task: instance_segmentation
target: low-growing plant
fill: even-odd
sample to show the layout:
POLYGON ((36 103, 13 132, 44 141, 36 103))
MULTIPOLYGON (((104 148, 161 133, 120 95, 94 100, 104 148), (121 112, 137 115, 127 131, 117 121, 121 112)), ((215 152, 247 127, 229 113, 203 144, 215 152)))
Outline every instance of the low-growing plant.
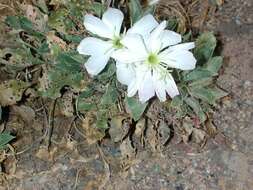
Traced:
MULTIPOLYGON (((65 90, 70 89, 74 94, 73 106, 77 116, 84 115, 91 113, 95 118, 97 127, 104 130, 108 128, 108 119, 113 117, 122 112, 127 111, 133 120, 138 121, 141 117, 145 116, 145 112, 151 102, 150 97, 141 100, 137 97, 132 95, 128 97, 126 90, 126 86, 121 84, 117 79, 117 68, 115 60, 120 61, 119 56, 112 56, 116 59, 108 59, 108 63, 103 70, 92 74, 92 76, 87 73, 84 65, 91 56, 79 54, 76 48, 87 33, 83 27, 83 13, 91 12, 99 18, 107 11, 106 5, 102 3, 89 4, 87 0, 78 2, 73 0, 69 1, 52 1, 52 6, 58 7, 55 12, 50 12, 45 5, 41 5, 38 9, 39 15, 36 22, 40 23, 40 27, 25 16, 8 16, 4 23, 10 27, 10 36, 15 42, 15 47, 8 47, 0 50, 0 63, 4 65, 2 69, 15 79, 18 76, 24 88, 20 89, 8 90, 16 86, 4 85, 0 86, 2 92, 8 92, 16 98, 15 101, 20 101, 22 95, 14 92, 23 92, 28 88, 36 89, 38 96, 54 100, 62 97, 65 90), (44 19, 47 14, 49 15, 48 19, 44 19)), ((183 42, 195 41, 195 48, 191 47, 192 51, 197 63, 191 63, 197 68, 185 69, 182 70, 166 66, 167 71, 173 77, 177 85, 178 93, 174 94, 166 91, 172 98, 166 100, 161 98, 168 109, 167 111, 173 113, 175 118, 183 121, 184 117, 198 118, 199 124, 204 125, 217 102, 223 97, 228 94, 216 86, 215 82, 223 62, 223 58, 214 54, 217 43, 214 33, 208 32, 199 35, 195 40, 189 32, 182 35, 183 42)), ((131 0, 128 5, 129 17, 125 16, 123 29, 131 27, 147 14, 154 14, 155 4, 143 8, 138 0, 131 0)), ((121 48, 121 41, 117 38, 112 38, 113 46, 121 48)), ((152 67, 156 62, 157 57, 150 54, 148 58, 152 67)), ((4 137, 4 144, 9 139, 4 137)), ((5 101, 0 103, 4 105, 8 105, 5 101)), ((7 81, 8 84, 14 81, 7 81)), ((171 28, 176 28, 174 24, 171 28)), ((10 105, 16 103, 12 101, 10 105)), ((0 99, 2 94, 0 91, 0 99)))

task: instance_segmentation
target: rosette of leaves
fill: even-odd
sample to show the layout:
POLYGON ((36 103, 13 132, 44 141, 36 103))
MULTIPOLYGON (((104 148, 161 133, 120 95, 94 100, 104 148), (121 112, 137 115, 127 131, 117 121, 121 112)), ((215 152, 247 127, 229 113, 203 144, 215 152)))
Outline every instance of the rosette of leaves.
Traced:
POLYGON ((176 73, 180 91, 181 95, 174 98, 168 106, 176 110, 176 118, 183 118, 186 116, 190 116, 193 118, 198 118, 200 124, 206 121, 209 114, 213 109, 216 104, 222 97, 227 96, 227 93, 216 85, 216 79, 218 75, 224 59, 220 56, 214 56, 214 53, 217 43, 215 36, 210 32, 201 34, 196 41, 196 47, 194 51, 194 54, 197 60, 197 67, 193 71, 174 72, 176 73))

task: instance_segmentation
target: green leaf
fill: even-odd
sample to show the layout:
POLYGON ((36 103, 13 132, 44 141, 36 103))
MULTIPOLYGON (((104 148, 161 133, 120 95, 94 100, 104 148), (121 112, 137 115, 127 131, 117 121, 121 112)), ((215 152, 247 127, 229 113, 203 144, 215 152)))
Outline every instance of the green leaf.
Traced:
POLYGON ((0 149, 6 148, 5 147, 9 142, 15 138, 15 137, 9 134, 9 133, 3 132, 5 133, 1 133, 0 136, 0 149))
POLYGON ((139 0, 130 0, 129 6, 130 12, 130 17, 132 26, 135 23, 142 17, 143 13, 141 5, 139 0))
POLYGON ((86 87, 86 90, 80 93, 79 98, 78 96, 77 107, 77 111, 84 112, 90 111, 92 110, 96 110, 97 108, 96 102, 92 99, 93 95, 95 90, 94 90, 93 86, 91 87, 86 87))
POLYGON ((19 20, 21 28, 26 31, 31 31, 35 28, 34 27, 31 21, 25 17, 20 17, 19 20))
POLYGON ((220 99, 228 95, 228 93, 221 89, 217 88, 211 88, 213 89, 209 89, 212 94, 214 97, 215 101, 220 99))
POLYGON ((83 38, 83 36, 74 35, 68 34, 66 34, 62 36, 63 39, 67 41, 79 44, 83 38))
POLYGON ((181 97, 182 96, 177 96, 173 98, 170 104, 171 107, 179 109, 177 108, 181 108, 180 107, 183 103, 183 101, 181 97))
POLYGON ((118 93, 114 82, 112 82, 112 83, 108 85, 105 93, 102 97, 101 100, 101 105, 105 106, 109 106, 113 104, 117 101, 118 97, 118 93))
POLYGON ((149 103, 146 103, 142 104, 138 99, 131 97, 126 97, 125 99, 125 103, 130 113, 132 118, 136 121, 140 119, 144 112, 148 104, 149 103))
POLYGON ((48 14, 48 10, 45 0, 37 0, 36 4, 41 11, 46 14, 48 14))
POLYGON ((51 28, 55 29, 59 32, 61 32, 65 34, 70 30, 74 28, 75 28, 74 22, 70 20, 68 16, 69 13, 67 9, 63 8, 51 13, 49 17, 48 24, 51 28))
POLYGON ((97 114, 97 116, 96 127, 100 129, 106 130, 108 127, 108 118, 106 110, 99 110, 97 114))
POLYGON ((168 19, 167 23, 167 27, 170 31, 171 30, 175 31, 177 28, 178 24, 178 20, 175 18, 171 18, 169 19, 168 19))
POLYGON ((92 103, 88 103, 82 100, 80 101, 78 101, 77 108, 77 110, 81 112, 85 112, 96 109, 96 105, 92 103))
POLYGON ((50 50, 48 45, 47 42, 43 42, 39 48, 37 48, 37 52, 41 54, 45 54, 49 52, 49 50, 50 50))
POLYGON ((214 104, 214 100, 215 100, 214 96, 212 94, 209 89, 205 88, 192 88, 191 90, 191 94, 195 97, 207 102, 210 104, 214 104))
POLYGON ((184 77, 184 81, 194 81, 202 79, 211 77, 212 75, 213 77, 213 73, 210 71, 205 69, 199 68, 198 68, 194 70, 189 73, 184 77))
POLYGON ((154 5, 149 5, 145 10, 143 14, 144 15, 150 14, 153 15, 155 14, 155 10, 156 6, 154 5))
POLYGON ((95 91, 93 87, 87 87, 85 91, 81 92, 78 98, 80 99, 87 98, 93 95, 94 91, 95 91))
POLYGON ((81 89, 82 87, 83 82, 82 82, 84 78, 83 73, 79 72, 80 73, 70 73, 66 71, 61 71, 61 72, 57 70, 53 70, 49 72, 49 80, 51 85, 44 93, 43 91, 43 96, 55 99, 56 98, 60 97, 60 91, 64 86, 68 86, 73 88, 76 89, 81 89))
POLYGON ((185 34, 182 36, 183 40, 181 41, 185 42, 189 42, 192 37, 192 33, 190 30, 189 32, 185 34))
POLYGON ((206 120, 206 116, 204 112, 201 107, 201 106, 197 100, 193 98, 187 98, 183 100, 187 103, 185 104, 187 104, 191 107, 198 117, 200 119, 201 123, 205 121, 206 120))
POLYGON ((21 24, 20 26, 19 18, 15 16, 7 16, 5 22, 11 27, 17 30, 20 29, 21 29, 21 24))
POLYGON ((220 56, 216 56, 218 57, 212 57, 204 66, 205 69, 209 71, 213 74, 213 76, 218 74, 218 72, 221 67, 223 62, 223 58, 220 56))
POLYGON ((91 10, 95 12, 95 14, 99 16, 100 17, 105 10, 106 8, 104 4, 97 2, 93 2, 91 7, 90 8, 91 10))
POLYGON ((196 47, 194 53, 194 54, 198 62, 198 63, 203 64, 211 58, 214 52, 216 45, 216 39, 212 32, 207 32, 202 34, 201 34, 196 41, 196 47))
POLYGON ((56 59, 57 64, 49 71, 48 76, 50 86, 45 92, 41 92, 43 96, 55 99, 56 98, 61 96, 60 91, 63 87, 68 86, 73 88, 77 90, 81 90, 83 88, 84 82, 84 74, 81 69, 81 65, 84 61, 83 57, 75 52, 64 52, 59 54, 59 55, 56 59))
POLYGON ((190 87, 195 88, 199 88, 208 86, 212 84, 213 82, 213 78, 202 78, 204 79, 197 80, 190 83, 189 84, 190 87))
POLYGON ((116 66, 115 63, 111 62, 108 64, 107 65, 105 69, 104 69, 102 73, 97 76, 97 78, 100 82, 104 83, 108 83, 106 82, 111 79, 111 77, 115 74, 116 70, 116 66))
POLYGON ((216 100, 217 100, 227 95, 227 93, 220 89, 216 88, 190 88, 191 94, 195 97, 207 102, 212 105, 214 105, 216 100))
POLYGON ((56 65, 56 69, 63 71, 72 72, 70 73, 80 72, 82 67, 83 63, 85 63, 86 59, 81 55, 75 52, 63 52, 59 54, 56 59, 57 64, 56 65))
POLYGON ((7 16, 6 20, 5 21, 9 26, 17 30, 23 30, 27 32, 32 35, 36 36, 37 37, 44 38, 43 34, 41 32, 35 31, 33 24, 28 18, 21 16, 7 16))

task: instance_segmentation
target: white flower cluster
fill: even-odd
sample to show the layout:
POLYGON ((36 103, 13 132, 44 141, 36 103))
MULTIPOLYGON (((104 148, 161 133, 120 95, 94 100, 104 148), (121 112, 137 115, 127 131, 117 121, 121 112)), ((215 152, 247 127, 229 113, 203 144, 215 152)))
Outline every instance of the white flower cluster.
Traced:
POLYGON ((89 14, 84 17, 84 25, 87 30, 93 34, 102 38, 88 37, 82 40, 77 49, 80 54, 86 55, 90 56, 85 66, 89 74, 93 76, 98 74, 104 69, 110 58, 112 58, 116 61, 117 73, 117 80, 123 84, 128 86, 127 96, 132 97, 138 92, 140 101, 145 102, 156 95, 162 101, 166 101, 166 93, 172 98, 179 94, 179 92, 175 82, 171 74, 172 68, 184 70, 190 70, 195 68, 196 60, 193 55, 189 50, 195 47, 193 43, 181 43, 182 39, 181 35, 175 32, 165 29, 167 24, 165 20, 159 24, 152 15, 148 14, 142 18, 129 29, 123 33, 120 33, 124 16, 120 10, 112 8, 109 8, 103 15, 101 19, 89 14))

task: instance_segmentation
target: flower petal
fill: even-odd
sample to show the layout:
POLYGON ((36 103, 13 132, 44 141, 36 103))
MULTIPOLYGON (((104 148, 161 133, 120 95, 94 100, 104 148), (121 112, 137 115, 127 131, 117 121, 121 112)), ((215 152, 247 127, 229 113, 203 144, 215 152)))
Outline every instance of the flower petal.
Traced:
POLYGON ((135 52, 144 56, 147 55, 147 52, 144 40, 142 36, 138 34, 127 34, 121 41, 122 44, 131 51, 134 52, 135 52))
POLYGON ((147 101, 155 95, 155 91, 152 78, 151 71, 147 71, 144 76, 139 88, 138 93, 140 101, 143 103, 147 101))
POLYGON ((134 80, 136 76, 134 68, 135 67, 131 64, 124 63, 118 62, 116 62, 116 66, 117 68, 116 72, 118 81, 123 84, 126 85, 130 85, 130 83, 134 80))
POLYGON ((184 43, 176 45, 173 46, 168 48, 167 51, 182 50, 190 50, 194 48, 195 48, 195 43, 194 42, 190 42, 188 43, 184 43))
POLYGON ((153 29, 159 25, 157 21, 155 19, 151 14, 149 14, 143 17, 138 21, 129 29, 127 33, 129 34, 130 33, 134 33, 139 34, 143 36, 145 36, 149 34, 153 29))
POLYGON ((118 61, 125 63, 134 63, 138 62, 143 61, 146 59, 146 56, 140 54, 133 51, 131 51, 127 49, 121 49, 116 51, 112 54, 112 58, 116 59, 118 61))
POLYGON ((136 63, 135 68, 136 76, 129 85, 128 88, 128 97, 131 97, 135 95, 136 93, 140 88, 141 83, 142 83, 146 73, 148 69, 147 67, 143 66, 144 65, 140 63, 142 62, 138 63, 136 63))
POLYGON ((109 28, 110 26, 111 31, 115 31, 113 32, 117 35, 121 34, 120 33, 121 27, 124 16, 122 12, 118 9, 112 8, 108 8, 108 9, 103 15, 102 20, 109 28))
POLYGON ((129 85, 127 91, 127 96, 130 97, 134 96, 138 90, 138 86, 136 82, 136 79, 132 81, 129 85))
POLYGON ((104 23, 103 24, 102 20, 92 15, 88 14, 84 16, 84 25, 87 30, 92 33, 105 38, 110 38, 110 40, 113 36, 113 30, 108 26, 104 23))
POLYGON ((177 86, 171 74, 168 74, 166 77, 165 82, 164 80, 165 84, 165 88, 167 93, 168 93, 171 98, 172 98, 180 94, 178 90, 177 86))
POLYGON ((196 60, 192 53, 188 51, 184 50, 178 50, 170 52, 166 54, 166 49, 165 51, 159 54, 159 59, 160 57, 161 62, 165 63, 168 67, 173 68, 175 68, 183 70, 191 70, 195 68, 196 64, 196 60))
POLYGON ((162 48, 160 49, 163 49, 169 46, 175 45, 179 43, 181 43, 182 39, 181 35, 173 31, 168 30, 164 30, 162 34, 161 33, 162 48))
POLYGON ((80 54, 87 55, 93 55, 104 54, 108 51, 112 49, 112 44, 108 42, 101 40, 97 38, 89 37, 85 38, 80 42, 80 43, 77 48, 77 50, 80 54))
POLYGON ((109 60, 110 56, 110 54, 105 54, 107 55, 100 55, 99 57, 97 56, 91 56, 85 64, 86 65, 84 65, 87 70, 88 73, 93 76, 98 74, 99 73, 104 69, 106 65, 109 60))
POLYGON ((152 75, 155 90, 156 94, 160 101, 164 102, 165 100, 166 102, 166 90, 165 88, 166 86, 162 76, 161 75, 157 70, 153 70, 153 77, 152 75))
POLYGON ((163 22, 159 24, 160 25, 156 27, 152 32, 149 39, 148 46, 150 51, 153 52, 157 52, 161 49, 162 45, 161 36, 162 33, 166 27, 167 22, 165 21, 163 21, 163 22))

